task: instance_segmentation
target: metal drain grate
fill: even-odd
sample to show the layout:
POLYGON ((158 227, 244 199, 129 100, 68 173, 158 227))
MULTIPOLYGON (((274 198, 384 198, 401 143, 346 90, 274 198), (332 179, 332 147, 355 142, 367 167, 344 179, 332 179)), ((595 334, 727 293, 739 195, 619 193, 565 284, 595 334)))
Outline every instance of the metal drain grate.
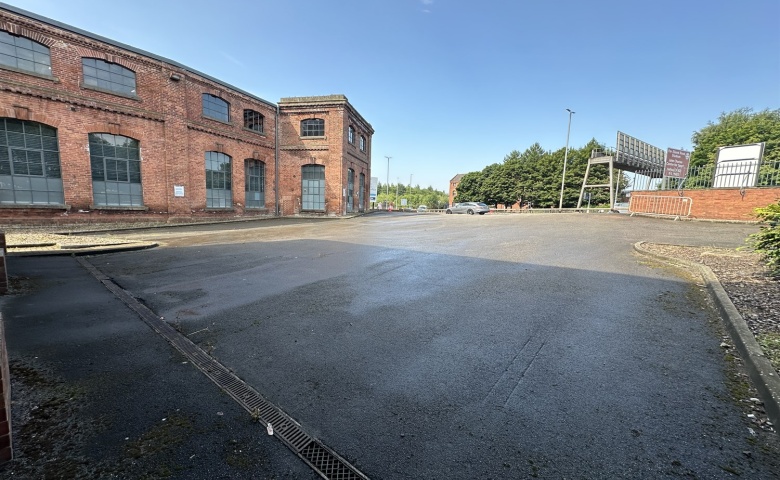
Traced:
POLYGON ((329 448, 307 434, 297 422, 279 408, 267 400, 257 391, 234 374, 226 367, 214 359, 140 302, 82 257, 77 257, 77 261, 109 290, 139 315, 141 319, 189 359, 191 363, 234 399, 246 410, 261 422, 263 426, 272 425, 273 435, 277 437, 316 471, 322 477, 329 480, 369 480, 366 476, 329 448))
POLYGON ((304 459, 325 478, 336 480, 347 480, 362 479, 366 478, 360 473, 352 469, 350 465, 329 449, 317 441, 313 441, 305 448, 300 452, 300 456, 304 459))

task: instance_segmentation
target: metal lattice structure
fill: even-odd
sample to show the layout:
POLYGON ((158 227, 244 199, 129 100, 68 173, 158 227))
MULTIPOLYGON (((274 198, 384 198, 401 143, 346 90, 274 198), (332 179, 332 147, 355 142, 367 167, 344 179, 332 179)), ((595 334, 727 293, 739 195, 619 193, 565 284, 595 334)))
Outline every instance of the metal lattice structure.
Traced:
POLYGON ((604 151, 597 149, 591 152, 577 205, 578 210, 581 207, 586 188, 609 188, 610 196, 610 208, 614 208, 615 200, 616 181, 619 182, 622 172, 640 172, 652 178, 662 178, 663 174, 666 151, 618 131, 616 141, 616 147, 614 151, 604 151), (609 171, 609 184, 588 184, 591 165, 607 164, 609 171), (615 168, 620 169, 616 180, 613 172, 615 168))

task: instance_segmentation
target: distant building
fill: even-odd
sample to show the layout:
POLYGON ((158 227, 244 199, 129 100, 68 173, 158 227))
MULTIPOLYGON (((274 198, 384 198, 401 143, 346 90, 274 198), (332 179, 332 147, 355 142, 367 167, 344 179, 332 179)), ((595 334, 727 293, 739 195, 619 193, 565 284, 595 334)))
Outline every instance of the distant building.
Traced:
POLYGON ((343 215, 368 209, 372 128, 343 95, 282 98, 277 105, 179 63, 5 4, 0 9, 0 149, 0 219, 52 222, 61 219, 92 221, 115 220, 120 217, 175 220, 197 217, 240 217, 302 214, 343 215))
POLYGON ((457 174, 450 180, 449 185, 449 206, 453 205, 455 196, 457 195, 457 188, 464 174, 457 174))

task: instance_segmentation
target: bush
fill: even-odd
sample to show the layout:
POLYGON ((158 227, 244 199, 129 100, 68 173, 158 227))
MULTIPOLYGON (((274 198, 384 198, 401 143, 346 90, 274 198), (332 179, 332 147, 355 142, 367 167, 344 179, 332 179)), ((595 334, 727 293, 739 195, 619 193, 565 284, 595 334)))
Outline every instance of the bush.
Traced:
POLYGON ((765 263, 770 270, 773 276, 780 276, 780 203, 776 203, 762 208, 755 209, 756 216, 765 223, 757 233, 750 235, 748 241, 755 251, 763 255, 765 263))

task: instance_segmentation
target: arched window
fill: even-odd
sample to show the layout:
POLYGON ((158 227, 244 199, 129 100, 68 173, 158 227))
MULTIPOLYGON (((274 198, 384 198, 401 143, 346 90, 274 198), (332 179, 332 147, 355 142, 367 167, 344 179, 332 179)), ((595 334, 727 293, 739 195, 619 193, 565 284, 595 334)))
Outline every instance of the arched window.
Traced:
POLYGON ((229 103, 222 99, 213 95, 204 93, 202 96, 202 101, 203 115, 210 118, 225 122, 230 122, 229 107, 229 103))
POLYGON ((325 121, 322 119, 312 118, 314 119, 306 119, 301 122, 301 136, 305 137, 310 136, 325 136, 324 129, 325 121))
POLYGON ((218 152, 210 151, 205 153, 206 179, 206 208, 228 208, 232 207, 232 189, 231 166, 231 157, 225 154, 218 152))
POLYGON ((95 206, 143 206, 143 198, 141 176, 141 163, 139 142, 131 138, 107 133, 90 133, 88 137, 92 176, 93 200, 95 206))
POLYGON ((116 63, 111 63, 95 58, 82 58, 83 82, 84 86, 121 94, 135 96, 136 94, 136 76, 134 72, 116 63))
POLYGON ((348 128, 348 141, 349 143, 354 145, 355 141, 354 136, 355 138, 355 131, 354 127, 350 126, 348 128))
POLYGON ((265 164, 259 160, 248 159, 245 163, 245 203, 247 208, 261 208, 265 207, 265 164))
POLYGON ((315 211, 325 211, 325 169, 324 165, 304 165, 302 168, 302 191, 301 202, 302 210, 315 211))
POLYGON ((248 109, 244 109, 244 128, 258 132, 262 133, 264 129, 264 124, 263 126, 264 119, 263 115, 258 112, 248 109))
POLYGON ((64 199, 59 157, 57 130, 44 124, 8 118, 0 119, 0 204, 33 204, 64 205, 64 199))
POLYGON ((51 76, 51 67, 50 50, 47 46, 24 37, 11 34, 5 31, 0 31, 0 65, 4 65, 22 70, 44 75, 51 76))
POLYGON ((359 142, 360 151, 361 151, 365 152, 366 148, 366 141, 365 137, 361 135, 360 138, 360 144, 359 142))

